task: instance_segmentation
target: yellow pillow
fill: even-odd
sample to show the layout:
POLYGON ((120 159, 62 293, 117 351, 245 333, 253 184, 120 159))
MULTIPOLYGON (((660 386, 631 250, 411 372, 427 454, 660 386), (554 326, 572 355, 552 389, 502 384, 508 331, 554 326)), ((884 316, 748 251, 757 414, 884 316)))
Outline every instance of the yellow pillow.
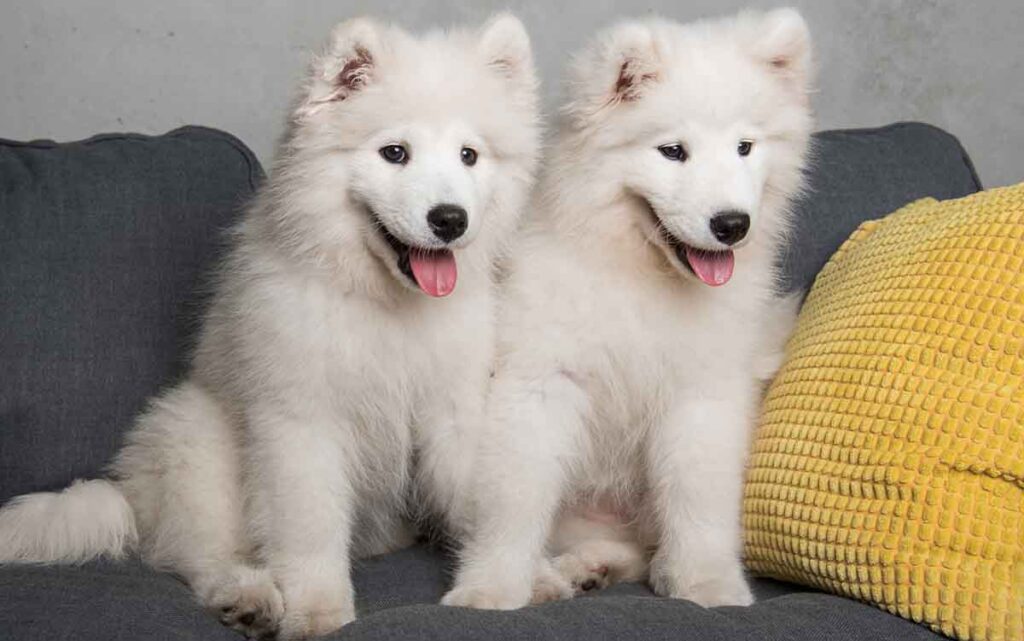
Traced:
POLYGON ((819 274, 804 306, 784 364, 768 392, 753 448, 744 499, 745 555, 753 572, 809 585, 865 601, 959 639, 978 641, 1024 641, 1024 183, 951 201, 920 200, 879 221, 865 222, 844 244, 819 274))

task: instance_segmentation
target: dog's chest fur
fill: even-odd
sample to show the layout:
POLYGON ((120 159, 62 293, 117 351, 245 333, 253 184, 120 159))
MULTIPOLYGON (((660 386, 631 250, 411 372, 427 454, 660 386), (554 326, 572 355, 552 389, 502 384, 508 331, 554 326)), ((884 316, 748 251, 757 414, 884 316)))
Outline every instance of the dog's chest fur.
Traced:
MULTIPOLYGON (((207 320, 196 361, 197 375, 235 398, 227 399, 233 407, 256 408, 281 405, 283 413, 294 403, 323 426, 323 437, 338 441, 352 459, 340 463, 352 467, 356 489, 374 501, 370 494, 400 495, 411 477, 408 468, 422 418, 437 416, 454 379, 461 379, 467 355, 479 350, 473 339, 484 334, 467 329, 490 320, 490 291, 471 277, 464 278, 458 291, 445 300, 428 299, 413 292, 396 300, 383 301, 341 291, 320 274, 285 263, 272 264, 269 260, 245 271, 228 274, 207 320)), ((272 424, 261 429, 249 424, 244 430, 274 429, 272 424)))
POLYGON ((512 281, 510 299, 505 301, 502 348, 508 367, 535 371, 537 376, 561 376, 582 390, 588 404, 577 487, 584 493, 631 493, 642 486, 646 470, 643 462, 650 428, 663 418, 672 401, 716 379, 724 386, 750 375, 743 364, 752 360, 758 338, 753 320, 766 299, 760 275, 739 273, 727 287, 714 290, 677 273, 623 268, 604 256, 560 245, 543 243, 532 248, 529 262, 519 264, 521 283, 548 282, 547 287, 520 288, 512 281))

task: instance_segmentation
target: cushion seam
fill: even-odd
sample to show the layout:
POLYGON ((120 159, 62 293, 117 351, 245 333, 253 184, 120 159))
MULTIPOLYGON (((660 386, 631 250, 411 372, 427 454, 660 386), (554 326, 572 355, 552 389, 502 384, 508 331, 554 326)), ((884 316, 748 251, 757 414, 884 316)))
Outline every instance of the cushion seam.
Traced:
MULTIPOLYGON (((209 135, 211 140, 226 143, 243 157, 246 163, 250 189, 255 192, 264 175, 262 167, 250 149, 238 138, 226 132, 212 128, 194 125, 186 125, 158 135, 151 135, 128 132, 98 134, 82 140, 64 142, 42 139, 23 141, 0 138, 0 146, 46 150, 57 149, 72 145, 93 145, 106 142, 129 141, 145 141, 154 140, 164 137, 182 137, 200 133, 209 135)), ((196 135, 196 139, 203 139, 196 135)))

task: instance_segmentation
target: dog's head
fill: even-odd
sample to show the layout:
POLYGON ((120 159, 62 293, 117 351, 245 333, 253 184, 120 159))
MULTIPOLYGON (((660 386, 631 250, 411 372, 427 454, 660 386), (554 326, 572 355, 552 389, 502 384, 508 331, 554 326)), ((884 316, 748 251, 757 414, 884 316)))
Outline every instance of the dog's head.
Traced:
POLYGON ((570 143, 594 183, 631 202, 641 230, 681 272, 712 286, 724 285, 733 275, 735 255, 759 236, 778 237, 785 228, 785 200, 798 189, 811 123, 808 95, 810 72, 810 36, 805 22, 795 10, 783 9, 764 13, 744 13, 735 18, 681 25, 659 20, 621 24, 599 35, 575 60, 571 100, 566 110, 570 143))
POLYGON ((336 26, 324 51, 315 58, 295 110, 281 168, 296 175, 300 187, 288 186, 292 196, 310 205, 301 208, 305 226, 317 243, 334 245, 338 252, 356 252, 358 244, 404 285, 432 296, 447 296, 456 286, 458 264, 464 260, 485 263, 504 234, 511 233, 532 179, 538 148, 536 85, 529 40, 523 25, 513 16, 500 15, 478 30, 413 36, 396 27, 356 18, 336 26))

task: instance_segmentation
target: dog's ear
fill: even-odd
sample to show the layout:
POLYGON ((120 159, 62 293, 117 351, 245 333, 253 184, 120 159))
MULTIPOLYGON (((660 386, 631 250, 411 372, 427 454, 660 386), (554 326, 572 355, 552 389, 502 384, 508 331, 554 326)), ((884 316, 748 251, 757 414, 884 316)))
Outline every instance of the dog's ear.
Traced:
POLYGON ((523 23, 510 13, 500 13, 491 18, 480 30, 478 48, 486 65, 522 89, 535 92, 537 83, 530 40, 529 36, 523 23))
POLYGON ((627 22, 602 32, 581 52, 574 57, 570 78, 570 101, 565 110, 572 122, 579 127, 585 127, 606 110, 620 104, 639 101, 651 86, 659 81, 662 75, 662 61, 654 31, 649 25, 637 22, 627 22))
POLYGON ((812 52, 810 31, 806 22, 799 12, 792 8, 780 8, 761 14, 754 24, 748 22, 748 31, 744 36, 747 40, 754 56, 765 65, 777 76, 805 97, 811 80, 812 52))
POLYGON ((356 18, 341 23, 335 26, 323 51, 313 59, 309 72, 305 91, 296 111, 297 117, 304 118, 314 115, 330 104, 344 100, 366 87, 372 80, 381 49, 381 26, 368 18, 356 18))

